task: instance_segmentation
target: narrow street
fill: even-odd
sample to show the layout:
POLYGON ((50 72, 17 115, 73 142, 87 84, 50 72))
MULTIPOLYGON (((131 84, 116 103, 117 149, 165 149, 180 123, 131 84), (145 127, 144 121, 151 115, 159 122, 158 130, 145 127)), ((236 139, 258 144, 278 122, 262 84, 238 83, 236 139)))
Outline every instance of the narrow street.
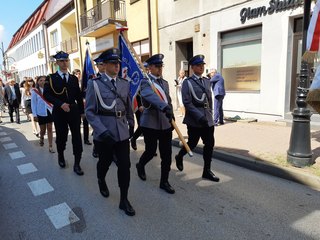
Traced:
MULTIPOLYGON (((66 169, 59 169, 56 154, 49 153, 46 141, 44 147, 38 146, 38 139, 33 135, 28 123, 24 122, 20 125, 6 123, 0 127, 0 204, 1 210, 0 223, 1 239, 9 240, 22 239, 34 240, 41 239, 212 239, 320 239, 320 212, 319 201, 320 193, 298 184, 228 164, 217 160, 213 160, 213 169, 222 181, 218 183, 201 180, 202 164, 202 156, 195 154, 194 158, 185 157, 185 172, 178 172, 173 161, 170 180, 177 193, 173 195, 169 195, 159 188, 160 166, 160 158, 156 157, 146 166, 147 182, 142 182, 137 175, 135 165, 143 150, 143 140, 138 140, 138 151, 131 151, 131 185, 129 191, 129 198, 136 211, 136 216, 128 217, 118 208, 119 200, 119 191, 116 179, 116 165, 112 165, 106 178, 110 192, 110 197, 106 199, 99 194, 96 178, 96 159, 91 156, 92 146, 84 145, 82 165, 85 175, 81 177, 76 175, 72 170, 73 159, 70 150, 70 143, 67 147, 66 157, 68 164, 66 169)), ((173 147, 173 156, 179 150, 173 147)))

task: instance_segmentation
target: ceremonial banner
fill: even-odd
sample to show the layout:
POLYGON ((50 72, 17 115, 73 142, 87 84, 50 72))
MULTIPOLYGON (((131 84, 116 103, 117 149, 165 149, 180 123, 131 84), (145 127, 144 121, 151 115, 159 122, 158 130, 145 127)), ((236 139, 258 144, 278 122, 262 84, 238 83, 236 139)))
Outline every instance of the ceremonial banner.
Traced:
POLYGON ((86 51, 84 62, 83 70, 82 72, 82 76, 81 91, 84 93, 86 91, 87 85, 88 80, 94 77, 95 77, 95 73, 91 58, 91 53, 90 55, 89 46, 86 51))
POLYGON ((309 24, 307 36, 307 47, 306 45, 307 51, 318 51, 319 49, 320 31, 320 19, 319 15, 320 7, 320 1, 318 0, 316 3, 316 4, 313 11, 312 17, 309 24))
POLYGON ((119 47, 121 54, 121 70, 119 73, 120 77, 127 79, 130 83, 130 89, 132 104, 133 111, 135 111, 138 109, 138 105, 136 100, 136 96, 140 88, 140 85, 141 81, 144 77, 142 70, 140 68, 137 63, 128 47, 126 42, 121 34, 119 34, 119 47))

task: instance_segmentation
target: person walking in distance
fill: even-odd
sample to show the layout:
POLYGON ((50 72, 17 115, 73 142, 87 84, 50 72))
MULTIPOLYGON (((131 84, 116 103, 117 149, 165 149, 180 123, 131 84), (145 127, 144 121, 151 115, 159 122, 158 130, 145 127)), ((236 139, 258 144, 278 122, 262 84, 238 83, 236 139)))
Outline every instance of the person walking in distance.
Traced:
POLYGON ((9 84, 4 88, 4 97, 7 103, 8 103, 8 107, 10 119, 11 124, 14 120, 13 119, 13 112, 15 112, 16 118, 16 123, 19 124, 20 124, 20 117, 19 108, 21 101, 21 94, 20 89, 18 84, 16 83, 14 78, 12 78, 8 80, 9 84))
POLYGON ((211 86, 212 84, 212 89, 214 96, 214 124, 215 126, 222 125, 224 124, 223 105, 223 100, 225 96, 225 90, 224 79, 220 73, 218 73, 216 69, 214 69, 210 72, 212 72, 212 76, 210 80, 211 86))
MULTIPOLYGON (((202 178, 213 181, 218 182, 219 178, 211 171, 211 163, 214 144, 214 126, 212 112, 212 94, 210 84, 207 78, 203 78, 202 75, 204 71, 204 66, 205 64, 203 55, 196 55, 189 60, 193 73, 193 75, 185 80, 182 86, 182 97, 186 112, 183 123, 187 125, 188 140, 188 144, 191 150, 195 148, 200 138, 202 139, 204 145, 203 150, 203 156, 204 164, 202 178)), ((184 146, 175 157, 177 170, 183 171, 183 157, 187 152, 184 146)))
POLYGON ((159 149, 161 161, 161 171, 160 188, 171 194, 175 193, 174 188, 170 185, 168 180, 171 167, 172 158, 171 153, 172 155, 172 127, 171 122, 174 116, 169 91, 169 85, 167 81, 162 78, 163 61, 164 55, 162 54, 155 54, 145 61, 148 63, 149 71, 147 78, 142 79, 141 84, 141 93, 142 101, 145 107, 140 118, 140 125, 143 131, 145 146, 145 150, 136 166, 138 175, 142 181, 146 180, 145 166, 154 156, 159 141, 159 149))
POLYGON ((35 121, 38 122, 40 129, 40 136, 39 145, 42 146, 44 145, 44 136, 47 131, 49 150, 50 153, 54 153, 53 147, 52 142, 53 144, 53 133, 52 124, 53 120, 51 112, 52 110, 52 105, 50 104, 44 99, 43 94, 43 90, 46 78, 46 76, 39 76, 36 81, 36 87, 32 89, 31 94, 31 101, 32 113, 35 121))
POLYGON ((183 69, 180 69, 178 78, 177 78, 176 82, 176 86, 177 102, 178 107, 180 111, 180 117, 183 117, 185 113, 185 110, 183 104, 181 90, 183 81, 186 79, 185 72, 183 69))
POLYGON ((118 177, 118 184, 120 188, 120 201, 119 208, 124 211, 127 215, 132 216, 136 214, 128 199, 128 192, 130 180, 130 152, 129 139, 132 135, 134 130, 134 119, 130 96, 130 85, 128 81, 117 76, 120 70, 120 51, 116 48, 111 48, 102 53, 99 57, 103 62, 106 71, 98 77, 89 81, 87 86, 86 101, 86 109, 85 109, 87 120, 94 130, 93 134, 94 144, 98 153, 97 172, 98 184, 101 195, 106 198, 110 195, 105 178, 113 159, 113 155, 117 157, 118 177))
POLYGON ((69 62, 69 55, 61 50, 54 57, 59 68, 57 72, 48 76, 45 83, 43 94, 46 100, 53 104, 53 110, 52 114, 56 132, 56 141, 58 156, 58 163, 61 168, 65 168, 66 164, 64 153, 68 136, 69 127, 71 132, 74 158, 74 163, 73 170, 78 175, 83 175, 84 173, 80 167, 80 163, 83 149, 80 130, 81 118, 84 114, 84 109, 83 100, 77 77, 68 72, 69 62))

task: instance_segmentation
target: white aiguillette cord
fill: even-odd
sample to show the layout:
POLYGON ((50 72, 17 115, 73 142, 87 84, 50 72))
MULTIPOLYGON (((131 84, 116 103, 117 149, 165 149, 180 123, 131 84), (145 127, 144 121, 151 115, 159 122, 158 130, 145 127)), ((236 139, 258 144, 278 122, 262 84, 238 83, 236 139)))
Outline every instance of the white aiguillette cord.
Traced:
POLYGON ((112 104, 109 106, 103 102, 103 100, 101 96, 99 88, 96 82, 94 81, 93 80, 93 84, 96 96, 97 96, 100 103, 103 108, 107 110, 110 110, 114 108, 116 104, 116 100, 113 100, 112 104))

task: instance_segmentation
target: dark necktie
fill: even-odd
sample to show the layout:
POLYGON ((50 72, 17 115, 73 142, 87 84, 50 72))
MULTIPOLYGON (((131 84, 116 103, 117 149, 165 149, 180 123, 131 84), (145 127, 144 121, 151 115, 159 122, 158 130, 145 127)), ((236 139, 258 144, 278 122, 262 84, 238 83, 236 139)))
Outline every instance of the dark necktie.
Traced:
POLYGON ((63 73, 63 80, 64 84, 68 84, 67 83, 66 73, 63 73))
POLYGON ((199 81, 202 86, 204 86, 204 83, 202 78, 199 78, 199 81))
POLYGON ((116 89, 115 79, 111 79, 111 82, 115 89, 116 91, 117 87, 116 89))

